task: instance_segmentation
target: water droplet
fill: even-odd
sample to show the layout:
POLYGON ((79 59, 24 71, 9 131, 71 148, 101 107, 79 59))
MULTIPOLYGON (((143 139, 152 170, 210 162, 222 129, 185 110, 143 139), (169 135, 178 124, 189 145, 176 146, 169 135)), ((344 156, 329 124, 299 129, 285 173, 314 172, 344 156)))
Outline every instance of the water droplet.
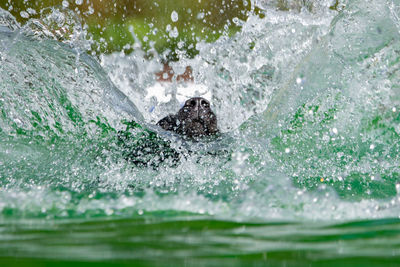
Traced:
POLYGON ((20 14, 21 17, 25 18, 29 18, 29 14, 25 11, 21 11, 20 14))
POLYGON ((198 13, 197 15, 197 19, 203 19, 204 17, 204 13, 198 13))
POLYGON ((174 27, 172 31, 170 31, 169 36, 173 38, 177 38, 179 35, 179 33, 177 27, 174 27))
POLYGON ((36 10, 32 9, 33 8, 28 8, 27 11, 29 14, 33 15, 37 13, 36 10))
POLYGON ((88 9, 88 14, 90 15, 94 13, 94 8, 91 6, 89 6, 88 9))
POLYGON ((112 209, 108 208, 106 208, 105 211, 106 215, 112 215, 114 212, 112 209))
POLYGON ((330 139, 330 137, 328 135, 324 134, 322 138, 323 141, 329 141, 330 139))
POLYGON ((286 148, 285 151, 285 153, 290 153, 291 149, 290 151, 290 148, 286 148))
POLYGON ((74 2, 78 5, 81 5, 83 2, 83 0, 77 0, 74 2))
POLYGON ((175 11, 174 10, 171 14, 171 20, 174 22, 178 21, 179 17, 177 12, 175 11))
POLYGON ((299 84, 301 84, 302 80, 300 77, 297 77, 296 79, 296 83, 299 84))
POLYGON ((68 8, 69 6, 69 2, 65 0, 62 2, 62 6, 65 8, 68 8))
POLYGON ((332 128, 332 132, 335 134, 338 134, 338 132, 337 128, 332 128))
POLYGON ((374 144, 371 144, 369 148, 372 150, 376 147, 375 146, 374 144))
POLYGON ((18 125, 22 125, 22 121, 20 119, 16 118, 15 117, 14 122, 18 125))

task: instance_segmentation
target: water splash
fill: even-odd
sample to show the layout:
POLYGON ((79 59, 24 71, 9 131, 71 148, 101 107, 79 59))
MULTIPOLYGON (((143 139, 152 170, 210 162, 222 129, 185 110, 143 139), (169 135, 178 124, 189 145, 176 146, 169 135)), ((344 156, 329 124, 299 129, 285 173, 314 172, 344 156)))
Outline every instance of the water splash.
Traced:
MULTIPOLYGON (((13 30, 2 31, 1 40, 1 150, 0 169, 2 177, 2 217, 31 217, 66 218, 108 216, 140 216, 146 213, 169 210, 226 218, 272 220, 342 220, 392 217, 399 215, 398 183, 398 118, 397 65, 399 36, 396 4, 390 1, 383 3, 354 1, 347 3, 341 13, 324 4, 314 10, 286 11, 265 9, 265 18, 250 16, 239 33, 232 37, 224 36, 212 44, 198 43, 199 55, 192 59, 184 58, 171 65, 177 76, 188 66, 192 66, 195 84, 204 86, 210 94, 229 148, 227 153, 185 153, 177 167, 162 166, 158 169, 135 167, 121 157, 114 139, 116 131, 124 129, 124 120, 136 120, 144 125, 157 120, 156 115, 175 111, 179 106, 178 94, 179 82, 164 85, 166 93, 171 95, 170 101, 164 104, 153 98, 146 98, 150 88, 157 83, 154 73, 162 69, 161 60, 156 53, 151 61, 139 49, 130 55, 118 54, 103 57, 101 63, 113 82, 95 60, 82 51, 79 39, 71 39, 72 48, 55 40, 52 36, 29 37, 10 17, 2 17, 2 25, 13 30), (150 114, 148 109, 153 106, 158 113, 150 114)), ((188 144, 189 149, 198 149, 192 144, 188 144)))

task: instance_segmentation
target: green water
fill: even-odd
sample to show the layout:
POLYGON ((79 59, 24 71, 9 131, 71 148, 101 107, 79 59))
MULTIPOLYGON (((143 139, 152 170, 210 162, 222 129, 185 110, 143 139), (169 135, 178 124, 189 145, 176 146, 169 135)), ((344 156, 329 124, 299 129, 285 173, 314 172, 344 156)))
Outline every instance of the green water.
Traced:
POLYGON ((34 266, 54 263, 63 264, 102 264, 146 266, 264 266, 339 266, 397 266, 396 255, 399 251, 399 241, 395 238, 399 233, 399 220, 395 219, 357 221, 332 225, 327 223, 310 223, 306 224, 293 222, 237 222, 225 220, 211 220, 201 216, 180 215, 169 212, 154 214, 146 214, 145 218, 85 220, 72 222, 45 222, 33 225, 28 222, 10 227, 11 222, 0 227, 9 232, 8 247, 14 255, 1 258, 2 263, 13 265, 25 264, 34 266), (47 260, 38 259, 39 254, 47 260))
POLYGON ((154 66, 162 67, 157 57, 150 59, 138 51, 130 55, 116 54, 93 58, 85 53, 85 39, 78 36, 64 42, 51 39, 42 28, 33 27, 37 20, 21 26, 3 9, 0 13, 0 261, 3 266, 92 265, 179 266, 398 266, 400 262, 400 160, 399 156, 400 122, 399 74, 400 64, 399 3, 395 1, 346 1, 340 12, 322 4, 316 11, 277 11, 265 6, 265 17, 250 16, 236 36, 222 37, 213 44, 198 43, 199 55, 192 59, 184 58, 172 66, 177 72, 187 65, 192 66, 195 82, 208 87, 222 133, 218 139, 195 144, 162 131, 153 125, 160 115, 177 110, 177 83, 167 85, 172 101, 164 103, 148 96, 149 88, 155 84, 154 66), (146 166, 135 164, 125 158, 131 150, 152 142, 157 145, 154 152, 134 154, 141 162, 153 162, 146 166), (130 120, 141 126, 129 129, 131 140, 121 145, 120 134, 126 132, 130 120), (180 157, 174 164, 159 159, 174 150, 180 157))

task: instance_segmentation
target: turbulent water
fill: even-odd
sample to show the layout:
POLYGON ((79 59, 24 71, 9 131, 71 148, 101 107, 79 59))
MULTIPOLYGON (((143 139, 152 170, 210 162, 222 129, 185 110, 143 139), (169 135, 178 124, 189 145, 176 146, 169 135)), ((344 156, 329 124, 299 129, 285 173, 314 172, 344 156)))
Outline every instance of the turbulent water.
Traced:
MULTIPOLYGON (((199 92, 188 93, 194 85, 162 84, 163 93, 156 95, 149 93, 157 84, 154 72, 162 68, 157 58, 149 60, 139 51, 126 55, 118 53, 95 59, 86 54, 79 36, 63 43, 36 27, 39 22, 33 20, 21 27, 7 11, 0 12, 0 262, 10 265, 50 263, 54 260, 95 262, 163 266, 259 266, 339 266, 397 266, 400 255, 400 3, 396 1, 358 1, 346 2, 334 11, 323 1, 312 10, 275 11, 268 3, 257 3, 264 9, 265 17, 251 16, 243 23, 241 31, 232 37, 224 36, 214 43, 198 43, 199 55, 192 59, 183 58, 172 66, 177 74, 182 73, 187 65, 193 67, 194 83, 210 96, 223 133, 220 138, 209 143, 197 144, 180 140, 151 126, 164 114, 177 111, 181 94, 198 96, 199 92), (143 127, 135 129, 134 136, 146 139, 152 130, 182 154, 179 163, 144 167, 133 164, 125 159, 118 141, 118 131, 125 131, 128 121, 135 121, 143 127)), ((163 155, 154 153, 155 160, 163 155)))

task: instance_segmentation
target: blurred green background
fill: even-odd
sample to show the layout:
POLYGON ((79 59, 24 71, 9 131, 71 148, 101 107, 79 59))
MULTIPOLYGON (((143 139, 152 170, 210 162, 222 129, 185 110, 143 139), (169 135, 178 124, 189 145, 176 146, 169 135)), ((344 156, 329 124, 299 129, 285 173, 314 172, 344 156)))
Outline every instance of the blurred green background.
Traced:
POLYGON ((141 47, 146 51, 154 50, 165 55, 168 60, 176 60, 178 54, 190 57, 196 54, 196 43, 201 40, 208 42, 214 41, 223 34, 231 35, 240 28, 240 21, 246 19, 248 15, 258 12, 249 0, 159 0, 152 1, 144 0, 49 0, 34 1, 13 0, 4 0, 0 2, 0 7, 9 11, 22 23, 31 18, 40 18, 44 9, 48 7, 56 7, 60 9, 71 10, 80 17, 95 45, 91 48, 97 53, 107 53, 124 50, 129 53, 136 47, 141 47))
MULTIPOLYGON (((116 51, 124 51, 128 53, 139 47, 151 55, 153 51, 164 55, 166 60, 177 60, 179 56, 192 57, 197 54, 196 45, 199 41, 213 42, 223 34, 230 36, 239 30, 241 23, 251 15, 263 16, 261 9, 254 5, 254 1, 246 0, 109 0, 0 0, 0 7, 7 10, 23 24, 32 18, 43 18, 47 8, 55 8, 64 12, 72 11, 81 21, 83 26, 89 33, 87 37, 93 40, 91 51, 97 54, 110 53, 116 51)), ((295 9, 299 11, 304 8, 312 12, 314 4, 314 0, 272 0, 264 2, 269 6, 281 10, 295 9)), ((340 1, 333 0, 331 9, 337 9, 340 1)))

